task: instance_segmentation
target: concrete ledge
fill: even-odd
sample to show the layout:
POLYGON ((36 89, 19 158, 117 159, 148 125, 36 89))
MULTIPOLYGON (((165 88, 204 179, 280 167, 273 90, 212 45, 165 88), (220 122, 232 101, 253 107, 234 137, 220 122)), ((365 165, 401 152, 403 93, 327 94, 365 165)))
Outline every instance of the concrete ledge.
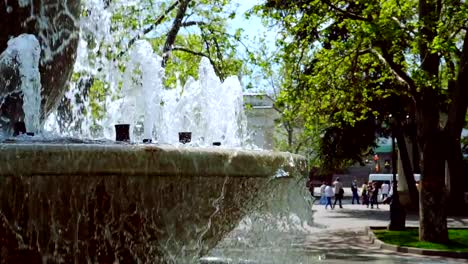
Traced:
MULTIPOLYGON (((409 247, 399 246, 385 243, 377 238, 373 231, 374 230, 378 230, 387 229, 387 227, 366 227, 365 230, 371 242, 376 245, 380 248, 396 252, 416 254, 428 256, 436 256, 465 259, 468 259, 468 252, 446 251, 442 250, 428 249, 424 249, 409 247)), ((449 228, 452 229, 468 229, 468 228, 449 228)))
POLYGON ((261 151, 217 148, 208 148, 146 144, 135 145, 131 144, 60 144, 42 143, 38 142, 29 144, 21 143, 0 143, 0 176, 78 175, 89 176, 119 175, 166 176, 186 176, 197 175, 203 177, 225 176, 236 177, 259 177, 263 178, 277 176, 302 177, 307 174, 307 162, 305 158, 298 155, 282 152, 261 151))

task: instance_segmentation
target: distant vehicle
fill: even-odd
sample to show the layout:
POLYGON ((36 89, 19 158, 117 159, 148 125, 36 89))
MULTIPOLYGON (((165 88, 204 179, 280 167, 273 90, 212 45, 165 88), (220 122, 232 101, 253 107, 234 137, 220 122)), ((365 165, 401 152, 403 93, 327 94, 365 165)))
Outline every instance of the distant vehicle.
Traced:
MULTIPOLYGON (((386 182, 384 181, 392 182, 393 180, 393 174, 369 174, 369 181, 386 182)), ((415 181, 418 182, 420 181, 420 174, 414 174, 415 181)), ((398 178, 398 173, 397 176, 398 178)))

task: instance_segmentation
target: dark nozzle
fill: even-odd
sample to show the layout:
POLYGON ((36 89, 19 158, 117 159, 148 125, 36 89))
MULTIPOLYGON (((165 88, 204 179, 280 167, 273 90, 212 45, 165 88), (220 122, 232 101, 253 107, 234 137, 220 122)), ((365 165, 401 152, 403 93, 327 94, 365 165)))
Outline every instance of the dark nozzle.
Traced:
POLYGON ((117 124, 116 126, 115 124, 116 140, 116 141, 120 141, 129 142, 130 140, 129 131, 130 125, 128 124, 117 124))
POLYGON ((179 142, 185 144, 191 142, 191 138, 192 134, 191 132, 179 132, 179 142))
POLYGON ((14 124, 14 131, 13 136, 17 136, 23 134, 27 133, 26 132, 26 127, 24 122, 20 121, 14 124))
POLYGON ((213 146, 221 146, 221 142, 213 142, 213 144, 212 142, 213 146))
POLYGON ((152 139, 143 139, 143 143, 152 143, 152 139))
POLYGON ((27 132, 26 135, 30 136, 34 136, 36 134, 33 132, 27 132))

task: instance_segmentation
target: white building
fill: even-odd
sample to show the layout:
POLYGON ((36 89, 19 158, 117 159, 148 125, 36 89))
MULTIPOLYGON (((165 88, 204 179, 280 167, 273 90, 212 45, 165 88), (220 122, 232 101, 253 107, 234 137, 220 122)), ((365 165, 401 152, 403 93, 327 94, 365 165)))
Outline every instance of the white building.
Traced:
POLYGON ((244 96, 245 112, 247 117, 248 129, 254 144, 262 149, 271 150, 274 148, 275 122, 280 116, 279 112, 274 109, 274 100, 268 95, 264 93, 245 93, 244 96))

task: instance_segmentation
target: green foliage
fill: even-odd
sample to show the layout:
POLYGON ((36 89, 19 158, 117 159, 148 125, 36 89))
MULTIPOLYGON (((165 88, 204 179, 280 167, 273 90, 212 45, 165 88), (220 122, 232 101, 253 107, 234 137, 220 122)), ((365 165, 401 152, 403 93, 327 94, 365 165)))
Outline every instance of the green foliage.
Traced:
MULTIPOLYGON (((203 48, 204 39, 200 35, 196 34, 179 34, 176 39, 175 47, 190 47, 190 51, 193 51, 194 53, 183 50, 176 49, 172 51, 171 58, 168 62, 165 68, 166 75, 165 86, 169 88, 175 88, 178 80, 182 86, 189 77, 198 78, 198 66, 200 61, 203 56, 209 56, 203 48)), ((212 58, 212 60, 218 68, 222 79, 232 75, 240 75, 248 72, 247 68, 244 63, 239 57, 237 59, 236 50, 231 49, 230 51, 224 50, 221 52, 225 55, 220 59, 216 58, 212 58)), ((164 36, 161 37, 150 39, 154 49, 157 50, 164 44, 165 39, 164 36)), ((208 52, 214 52, 212 49, 208 52)))
POLYGON ((358 161, 373 144, 376 133, 380 133, 377 124, 391 113, 397 113, 401 116, 415 116, 416 103, 421 101, 428 90, 435 93, 436 103, 432 106, 446 112, 451 101, 450 86, 456 76, 460 59, 461 38, 465 35, 462 29, 468 18, 467 6, 456 1, 446 1, 438 10, 430 4, 427 8, 430 12, 425 16, 420 16, 419 1, 337 1, 306 0, 292 1, 267 0, 264 4, 256 6, 253 12, 262 16, 268 24, 278 26, 281 36, 276 43, 281 49, 276 55, 276 60, 281 62, 282 79, 278 105, 283 111, 283 122, 300 120, 306 134, 321 141, 316 152, 322 166, 332 168, 351 161, 358 161), (428 54, 440 55, 440 59, 433 59, 434 66, 425 65, 428 54))
POLYGON ((94 80, 89 92, 90 103, 89 107, 93 118, 96 119, 101 119, 104 115, 106 110, 105 107, 105 103, 104 105, 105 100, 106 92, 108 88, 106 83, 100 80, 94 80))
MULTIPOLYGON (((177 73, 183 84, 189 76, 197 77, 197 65, 202 56, 210 58, 221 79, 231 75, 247 74, 247 69, 237 51, 237 47, 242 41, 242 29, 237 29, 233 35, 229 34, 227 22, 235 18, 235 7, 230 1, 224 0, 206 1, 208 0, 198 1, 189 0, 189 7, 184 17, 182 28, 177 35, 166 71, 167 77, 166 84, 170 87, 175 87, 177 73)), ((132 29, 136 29, 140 32, 154 23, 157 17, 167 16, 166 21, 171 22, 177 11, 166 14, 159 13, 174 3, 172 1, 165 1, 156 6, 153 1, 143 0, 141 5, 131 7, 122 6, 112 15, 113 26, 117 33, 122 32, 123 36, 120 40, 128 40, 128 34, 132 29), (147 10, 158 10, 159 12, 151 12, 147 10)), ((162 34, 150 34, 144 37, 152 42, 156 53, 161 53, 167 36, 163 29, 162 34)))

